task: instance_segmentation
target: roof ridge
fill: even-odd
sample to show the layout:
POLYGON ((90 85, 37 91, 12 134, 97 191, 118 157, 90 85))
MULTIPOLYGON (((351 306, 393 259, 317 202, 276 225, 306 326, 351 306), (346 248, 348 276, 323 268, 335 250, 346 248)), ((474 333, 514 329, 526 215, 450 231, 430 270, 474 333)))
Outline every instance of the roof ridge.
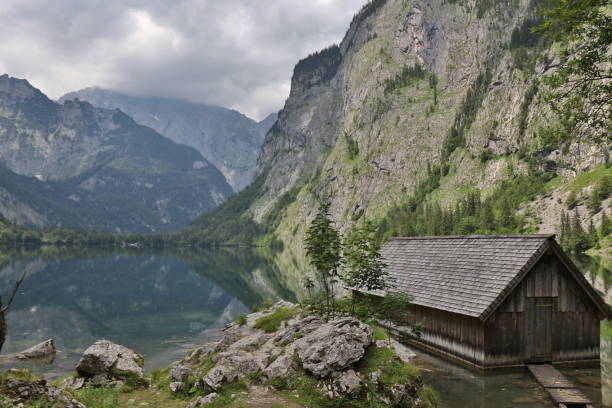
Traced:
POLYGON ((459 235, 437 236, 425 236, 403 237, 393 237, 388 239, 388 241, 399 240, 429 240, 452 239, 509 239, 507 238, 514 239, 526 238, 535 239, 546 239, 555 238, 555 234, 510 234, 506 235, 500 234, 494 235, 459 235))

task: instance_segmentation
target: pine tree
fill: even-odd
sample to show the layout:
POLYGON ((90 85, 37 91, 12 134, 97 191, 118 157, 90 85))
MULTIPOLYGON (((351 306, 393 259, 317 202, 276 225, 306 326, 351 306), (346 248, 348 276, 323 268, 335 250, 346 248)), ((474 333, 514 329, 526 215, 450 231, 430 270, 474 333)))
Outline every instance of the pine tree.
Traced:
POLYGON ((492 207, 490 201, 485 201, 482 206, 482 223, 483 229, 487 231, 487 232, 491 232, 495 231, 495 221, 492 207))
POLYGON ((594 247, 596 245, 597 241, 597 233, 592 217, 590 220, 587 236, 588 234, 588 239, 589 245, 590 247, 594 247))
POLYGON ((380 251, 380 245, 376 240, 377 231, 373 223, 369 221, 365 221, 361 226, 357 226, 346 238, 343 247, 344 258, 346 267, 346 271, 342 278, 347 286, 357 289, 364 289, 367 291, 382 290, 387 288, 388 280, 388 273, 380 251))
POLYGON ((599 230, 599 234, 601 239, 605 238, 612 233, 612 224, 606 213, 605 209, 602 213, 601 224, 599 230))
POLYGON ((340 235, 330 217, 329 209, 330 203, 321 203, 317 214, 306 232, 305 244, 306 248, 306 253, 314 267, 325 292, 328 313, 334 314, 334 295, 333 288, 338 276, 338 269, 341 263, 341 240, 340 235))
POLYGON ((508 200, 502 199, 500 205, 500 219, 499 224, 503 227, 510 228, 511 226, 511 212, 510 207, 507 201, 508 200))

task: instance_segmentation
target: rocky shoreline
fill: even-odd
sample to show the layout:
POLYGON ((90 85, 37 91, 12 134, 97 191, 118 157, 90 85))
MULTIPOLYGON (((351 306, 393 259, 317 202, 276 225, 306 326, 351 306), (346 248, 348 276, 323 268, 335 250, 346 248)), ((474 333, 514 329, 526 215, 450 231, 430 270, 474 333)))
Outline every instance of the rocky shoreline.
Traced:
POLYGON ((389 339, 380 339, 382 331, 375 329, 351 316, 343 316, 328 320, 296 305, 286 302, 279 302, 266 310, 243 316, 223 330, 223 337, 218 341, 207 343, 191 351, 181 360, 162 370, 157 370, 151 378, 143 372, 144 360, 139 354, 127 348, 105 340, 98 341, 86 350, 77 366, 75 375, 65 379, 55 387, 40 381, 31 381, 11 379, 0 381, 0 389, 15 407, 25 406, 33 397, 74 407, 85 407, 74 397, 82 388, 111 387, 124 393, 153 389, 171 399, 183 401, 186 408, 232 406, 233 400, 248 399, 249 390, 262 389, 275 401, 282 406, 345 406, 358 407, 367 401, 374 402, 379 406, 434 407, 436 402, 433 392, 423 384, 416 368, 408 363, 414 354, 404 346, 389 339), (240 385, 242 392, 228 394, 227 389, 240 385))

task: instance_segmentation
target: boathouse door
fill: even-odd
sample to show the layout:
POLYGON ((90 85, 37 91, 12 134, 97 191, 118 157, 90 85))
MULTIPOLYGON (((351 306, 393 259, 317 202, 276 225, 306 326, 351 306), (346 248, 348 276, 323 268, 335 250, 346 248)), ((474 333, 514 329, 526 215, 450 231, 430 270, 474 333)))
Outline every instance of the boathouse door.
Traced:
POLYGON ((526 356, 529 362, 535 363, 552 362, 552 339, 553 297, 533 297, 527 302, 526 319, 526 356))

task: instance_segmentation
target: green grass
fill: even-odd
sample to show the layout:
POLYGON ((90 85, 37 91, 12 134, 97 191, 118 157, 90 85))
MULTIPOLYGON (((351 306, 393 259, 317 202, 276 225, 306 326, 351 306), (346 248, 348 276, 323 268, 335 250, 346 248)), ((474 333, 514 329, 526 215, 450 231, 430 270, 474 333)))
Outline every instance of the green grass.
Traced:
POLYGON ((334 405, 318 388, 318 380, 312 376, 308 375, 302 370, 292 376, 287 378, 277 378, 268 383, 281 394, 285 399, 296 402, 308 407, 326 408, 339 407, 344 405, 334 405))
POLYGON ((278 330, 282 322, 286 322, 295 316, 299 311, 295 308, 281 307, 276 309, 273 313, 267 316, 261 318, 257 320, 254 327, 260 329, 267 333, 272 333, 278 330))
POLYGON ((219 393, 220 396, 210 404, 206 405, 207 408, 238 408, 247 407, 246 403, 242 401, 241 394, 248 391, 248 385, 244 382, 240 381, 234 383, 225 385, 219 393))
POLYGON ((103 408, 119 408, 119 391, 113 387, 109 386, 95 387, 88 386, 80 390, 74 392, 74 397, 83 404, 88 407, 103 408))
POLYGON ((367 377, 371 373, 378 370, 382 370, 381 381, 386 385, 392 385, 398 383, 404 383, 409 382, 417 378, 419 374, 419 369, 415 366, 403 362, 396 357, 394 351, 390 348, 379 348, 372 344, 366 351, 364 356, 357 366, 358 371, 367 377))
POLYGON ((585 188, 600 181, 604 176, 612 177, 612 167, 608 167, 607 168, 605 164, 601 164, 591 171, 583 173, 579 175, 566 186, 565 190, 571 192, 579 193, 585 188))
POLYGON ((388 337, 387 332, 382 327, 378 326, 372 326, 373 332, 373 341, 375 342, 379 340, 386 340, 388 337))

